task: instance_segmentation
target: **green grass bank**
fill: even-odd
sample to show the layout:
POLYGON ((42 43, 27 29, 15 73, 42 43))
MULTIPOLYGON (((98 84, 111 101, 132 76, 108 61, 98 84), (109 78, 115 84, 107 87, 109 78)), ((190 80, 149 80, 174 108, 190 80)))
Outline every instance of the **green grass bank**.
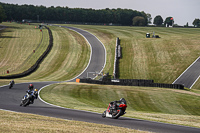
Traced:
MULTIPOLYGON (((176 28, 154 27, 139 27, 117 26, 102 26, 80 25, 66 25, 69 26, 80 28, 88 31, 97 36, 106 47, 107 55, 106 65, 103 71, 105 73, 109 72, 112 75, 113 70, 115 46, 116 38, 119 37, 121 41, 122 53, 122 59, 120 59, 119 68, 119 75, 121 79, 150 79, 160 83, 172 83, 193 61, 199 57, 200 32, 198 28, 176 28), (146 32, 153 33, 162 37, 158 39, 152 38, 146 38, 146 32)), ((37 72, 25 78, 21 78, 19 82, 34 80, 35 81, 50 81, 54 80, 58 81, 67 80, 75 77, 78 73, 82 72, 87 65, 90 54, 90 49, 85 39, 78 34, 65 28, 57 27, 49 27, 52 31, 54 39, 54 46, 51 52, 41 65, 37 72)), ((28 45, 37 45, 41 38, 37 33, 40 32, 29 25, 12 24, 8 23, 5 24, 14 28, 4 29, 6 30, 1 31, 1 38, 6 39, 9 43, 9 47, 7 42, 3 44, 4 41, 0 42, 2 48, 0 50, 3 56, 0 57, 2 62, 0 68, 5 70, 10 69, 14 69, 24 63, 23 61, 28 57, 26 52, 19 52, 8 56, 11 47, 12 50, 19 49, 22 51, 27 51, 26 47, 21 46, 29 42, 33 43, 28 45), (31 35, 29 40, 26 33, 28 28, 31 32, 30 33, 36 35, 31 35), (24 57, 24 59, 17 60, 15 55, 24 57), (22 43, 17 43, 19 39, 25 41, 22 43), (29 41, 35 39, 36 37, 39 41, 29 41), (13 68, 4 67, 8 66, 13 68), (37 31, 36 33, 32 31, 37 31)), ((200 83, 198 80, 192 89, 200 89, 200 83)))
POLYGON ((35 28, 36 25, 21 24, 11 23, 5 23, 7 27, 7 28, 4 29, 0 31, 0 40, 1 38, 0 47, 0 54, 1 52, 0 61, 0 75, 8 75, 17 74, 29 69, 38 59, 43 53, 46 49, 49 43, 49 37, 47 29, 43 29, 41 32, 37 27, 35 28), (9 71, 9 73, 6 72, 9 71))
MULTIPOLYGON (((28 76, 21 78, 16 79, 16 82, 23 82, 46 81, 62 81, 71 79, 75 77, 81 73, 86 67, 89 61, 90 55, 90 47, 87 42, 82 36, 75 32, 65 28, 55 27, 49 26, 52 32, 53 36, 53 47, 51 51, 41 64, 37 71, 28 76)), ((7 40, 7 44, 4 40, 0 42, 1 46, 0 53, 5 56, 1 56, 0 71, 2 74, 7 75, 6 71, 10 69, 10 74, 13 74, 12 70, 16 70, 14 72, 17 73, 21 72, 27 69, 30 65, 26 64, 34 64, 35 62, 45 49, 49 42, 48 33, 47 29, 43 29, 43 36, 39 29, 35 29, 35 25, 29 25, 13 23, 2 23, 9 27, 1 31, 1 38, 7 40), (33 55, 33 49, 38 48, 33 55), (26 38, 29 33, 31 38, 26 38), (39 40, 43 42, 39 46, 39 40), (16 52, 10 52, 12 46, 12 51, 16 52), (21 58, 18 57, 23 57, 23 61, 21 58), (34 39, 38 39, 38 43, 36 40, 34 39), (16 71, 20 69, 22 71, 16 71), (34 33, 37 31, 39 33, 34 33), (28 50, 25 48, 30 48, 28 50), (34 58, 35 60, 31 59, 34 58)), ((1 80, 0 84, 7 84, 9 80, 1 80)))
POLYGON ((134 87, 126 86, 117 86, 95 85, 72 83, 64 83, 60 84, 55 84, 47 87, 43 89, 40 93, 41 98, 47 102, 56 105, 64 107, 69 108, 80 110, 84 110, 101 113, 106 109, 110 101, 118 100, 123 97, 127 100, 127 106, 128 104, 127 113, 124 117, 129 117, 164 122, 176 124, 180 124, 190 126, 200 127, 200 94, 195 93, 190 91, 159 88, 134 87))
POLYGON ((37 132, 48 133, 53 133, 57 132, 62 133, 70 132, 77 133, 103 133, 101 132, 108 133, 114 133, 118 132, 131 133, 129 132, 136 133, 148 133, 148 132, 118 127, 110 126, 99 124, 90 123, 77 121, 69 120, 65 120, 57 118, 43 116, 31 114, 23 113, 12 112, 4 111, 0 110, 0 131, 4 133, 20 133, 24 132, 33 133, 37 132))
MULTIPOLYGON (((109 72, 112 76, 113 71, 114 57, 115 46, 116 38, 119 37, 122 50, 122 58, 119 62, 119 75, 121 79, 149 79, 153 80, 158 83, 171 83, 175 81, 178 76, 183 72, 199 57, 200 53, 200 32, 199 28, 177 28, 155 27, 145 27, 111 26, 99 26, 77 25, 68 25, 86 30, 92 33, 98 37, 101 40, 105 46, 107 51, 107 59, 106 66, 104 70, 105 73, 109 72), (146 38, 146 33, 154 33, 162 38, 146 38)), ((198 80, 192 89, 200 89, 200 83, 198 80)))

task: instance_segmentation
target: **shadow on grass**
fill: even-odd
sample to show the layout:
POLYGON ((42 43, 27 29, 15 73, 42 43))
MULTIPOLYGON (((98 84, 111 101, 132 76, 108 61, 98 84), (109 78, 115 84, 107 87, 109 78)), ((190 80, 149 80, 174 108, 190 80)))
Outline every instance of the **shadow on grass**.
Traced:
POLYGON ((1 35, 0 33, 0 38, 18 38, 18 37, 6 36, 1 36, 1 35))
MULTIPOLYGON (((18 38, 16 37, 8 36, 4 36, 1 34, 8 32, 14 32, 12 30, 6 29, 2 29, 4 30, 0 30, 0 38, 18 38)), ((7 28, 20 29, 19 27, 7 27, 7 28)))
POLYGON ((4 26, 6 30, 7 29, 9 28, 16 29, 22 29, 22 28, 14 26, 4 26))
POLYGON ((0 30, 0 38, 15 38, 17 37, 7 36, 2 36, 2 33, 10 32, 14 32, 10 29, 23 29, 21 27, 11 26, 0 26, 2 27, 6 27, 4 29, 0 30))

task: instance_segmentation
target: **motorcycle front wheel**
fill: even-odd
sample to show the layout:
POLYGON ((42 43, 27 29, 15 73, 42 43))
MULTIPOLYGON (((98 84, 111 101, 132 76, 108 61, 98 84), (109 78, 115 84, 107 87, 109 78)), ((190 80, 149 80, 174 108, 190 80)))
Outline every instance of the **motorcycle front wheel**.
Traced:
POLYGON ((30 100, 31 99, 25 99, 22 101, 22 105, 25 107, 29 104, 30 100))
POLYGON ((105 110, 102 114, 102 117, 105 118, 106 116, 106 112, 105 110))

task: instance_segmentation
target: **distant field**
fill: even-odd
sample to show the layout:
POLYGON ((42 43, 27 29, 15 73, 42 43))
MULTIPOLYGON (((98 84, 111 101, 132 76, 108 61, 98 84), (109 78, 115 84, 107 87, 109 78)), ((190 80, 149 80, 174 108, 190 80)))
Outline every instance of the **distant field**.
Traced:
POLYGON ((56 105, 68 108, 76 109, 80 110, 84 110, 101 113, 106 110, 108 105, 110 101, 118 100, 123 97, 127 100, 127 105, 128 105, 125 117, 129 117, 162 122, 169 123, 185 125, 190 126, 200 127, 200 94, 188 91, 182 90, 167 89, 142 87, 119 86, 105 85, 96 85, 68 83, 63 83, 61 84, 55 84, 47 87, 43 89, 40 93, 41 98, 47 102, 56 105))
MULTIPOLYGON (((119 37, 121 41, 122 51, 122 58, 119 65, 120 78, 125 79, 152 79, 156 82, 163 83, 172 83, 191 63, 199 57, 200 53, 200 30, 197 28, 176 28, 154 27, 137 27, 115 26, 98 26, 76 25, 69 25, 76 27, 84 29, 94 34, 104 43, 107 50, 107 63, 104 72, 108 72, 112 75, 113 70, 114 50, 116 38, 119 37), (156 32, 154 33, 162 38, 157 39, 153 38, 146 38, 146 32, 151 33, 156 32)), ((193 88, 194 89, 200 89, 200 84, 199 80, 193 88)))
MULTIPOLYGON (((121 79, 151 79, 159 83, 172 83, 193 61, 199 57, 200 53, 200 30, 197 28, 176 28, 154 27, 138 27, 116 26, 102 26, 80 25, 67 25, 69 26, 81 28, 90 32, 97 36, 106 47, 107 55, 106 65, 103 71, 105 73, 109 72, 111 76, 113 72, 113 67, 115 47, 116 38, 119 37, 121 41, 122 53, 122 58, 119 65, 119 74, 121 79), (162 37, 158 39, 152 38, 146 38, 146 32, 153 33, 162 37)), ((19 79, 20 81, 33 80, 45 81, 56 80, 60 81, 69 79, 74 77, 84 69, 88 62, 90 51, 89 47, 83 37, 76 33, 67 29, 58 27, 50 27, 53 33, 54 39, 54 46, 51 52, 48 56, 42 63, 40 68, 33 74, 27 77, 19 79)), ((24 31, 28 28, 32 34, 38 35, 39 31, 28 25, 25 27, 21 27, 16 30, 16 28, 6 29, 13 32, 4 32, 1 38, 5 39, 10 42, 8 47, 6 41, 2 41, 0 50, 3 56, 1 56, 0 75, 8 69, 16 69, 15 72, 26 69, 22 67, 19 67, 30 53, 33 48, 26 50, 27 48, 20 45, 24 45, 28 42, 37 46, 42 36, 38 37, 31 37, 32 40, 36 38, 39 40, 33 41, 29 41, 24 31), (14 51, 12 55, 7 56, 9 51, 14 51), (16 39, 25 40, 21 43, 16 39), (28 51, 29 54, 22 52, 18 52, 21 51, 28 51), (20 58, 20 62, 16 62, 18 58, 20 58), (12 45, 13 43, 17 43, 16 45, 12 45), (24 34, 20 34, 21 31, 24 34), (21 49, 19 50, 13 50, 15 49, 21 49), (15 63, 11 62, 15 61, 15 63)), ((192 89, 200 89, 200 82, 198 81, 193 87, 192 89)), ((20 26, 19 24, 14 27, 20 26)), ((27 67, 29 65, 23 65, 27 67)))

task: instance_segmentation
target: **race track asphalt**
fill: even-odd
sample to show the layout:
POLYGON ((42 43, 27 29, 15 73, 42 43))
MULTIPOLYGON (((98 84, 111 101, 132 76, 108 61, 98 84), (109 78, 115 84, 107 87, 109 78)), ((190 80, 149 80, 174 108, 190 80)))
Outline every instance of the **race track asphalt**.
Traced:
MULTIPOLYGON (((24 96, 28 86, 31 83, 18 83, 20 84, 15 84, 13 88, 8 90, 8 86, 1 86, 0 89, 0 109, 5 110, 9 110, 19 112, 29 113, 47 116, 65 119, 81 121, 102 124, 111 125, 128 128, 154 132, 171 133, 200 133, 200 128, 195 128, 176 125, 162 123, 142 120, 123 117, 121 117, 118 119, 103 118, 102 119, 101 114, 90 112, 63 108, 54 106, 47 104, 40 100, 35 100, 34 104, 29 105, 31 106, 23 107, 19 106, 22 98, 24 96)), ((92 48, 93 53, 91 57, 91 60, 88 66, 83 73, 78 76, 77 78, 86 77, 88 71, 101 71, 103 67, 105 62, 105 50, 104 48, 97 38, 91 34, 85 31, 78 29, 70 27, 64 27, 67 28, 71 28, 76 31, 83 35, 87 39, 90 44, 92 48), (103 53, 100 52, 104 51, 103 53), (97 59, 102 58, 99 60, 97 59), (97 47, 97 49, 94 48, 97 47), (100 45, 98 46, 95 45, 100 45)), ((53 84, 59 82, 36 82, 32 84, 34 84, 35 88, 41 89, 43 87, 47 85, 53 84)), ((73 80, 75 79, 71 80, 69 81, 75 81, 73 80)))
POLYGON ((172 83, 175 84, 181 84, 185 86, 183 87, 189 88, 191 89, 192 87, 199 78, 200 74, 200 68, 199 70, 200 66, 200 57, 198 57, 183 73, 172 83))
POLYGON ((88 66, 84 71, 84 72, 79 75, 78 78, 83 78, 87 77, 88 78, 92 78, 96 77, 95 72, 100 73, 103 69, 105 65, 106 61, 106 51, 104 46, 97 37, 92 34, 86 31, 76 28, 72 27, 62 26, 62 27, 70 29, 80 34, 87 40, 91 47, 91 52, 90 61, 88 66))

